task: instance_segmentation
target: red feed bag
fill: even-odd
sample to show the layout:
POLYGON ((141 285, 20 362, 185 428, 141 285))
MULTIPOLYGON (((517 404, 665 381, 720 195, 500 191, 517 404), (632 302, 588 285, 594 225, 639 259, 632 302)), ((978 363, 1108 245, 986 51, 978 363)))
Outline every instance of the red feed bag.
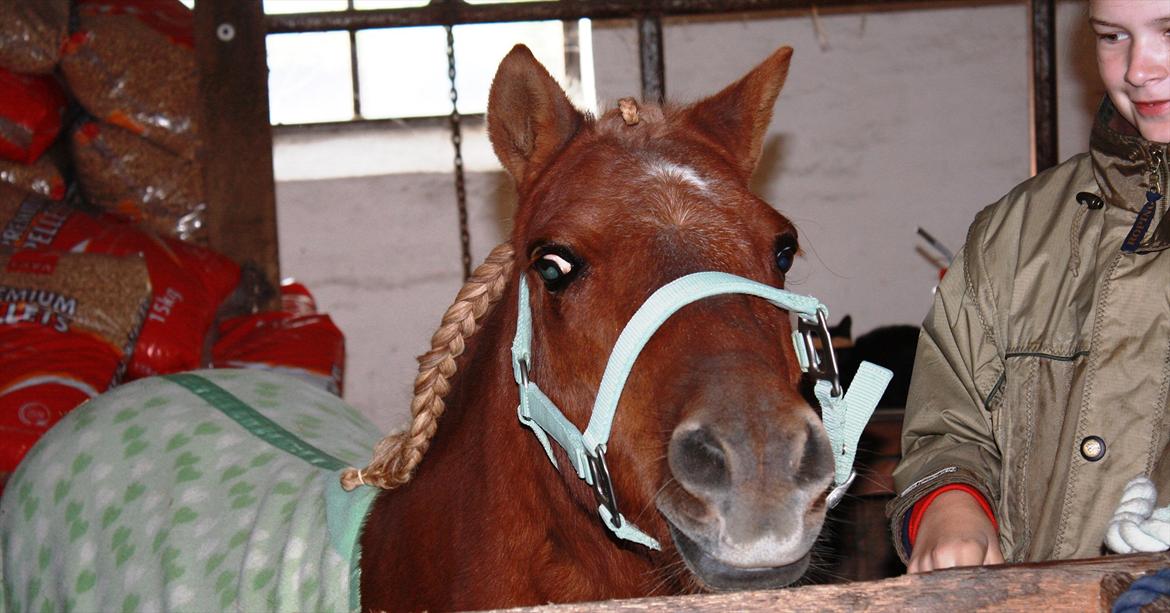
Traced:
POLYGON ((0 67, 19 73, 51 73, 56 67, 60 54, 60 48, 68 33, 70 14, 70 0, 2 0, 0 4, 0 67))
POLYGON ((42 251, 30 251, 0 255, 0 476, 12 470, 32 444, 59 419, 81 403, 119 382, 123 367, 135 345, 150 298, 150 281, 144 260, 139 256, 119 257, 97 254, 77 254, 42 251))
POLYGON ((0 183, 11 189, 27 193, 36 194, 54 200, 62 200, 66 194, 66 188, 64 179, 57 165, 49 155, 44 155, 32 164, 28 164, 0 159, 0 183))
POLYGON ((270 311, 227 319, 220 324, 218 338, 212 349, 212 366, 224 368, 254 368, 283 372, 306 380, 340 396, 344 390, 345 341, 342 333, 327 315, 315 313, 315 302, 306 288, 298 283, 286 282, 281 286, 282 311, 270 311))
POLYGON ((43 249, 116 255, 140 254, 145 258, 152 284, 152 300, 127 372, 127 380, 193 369, 204 365, 204 345, 218 306, 239 280, 241 269, 230 260, 205 248, 167 240, 110 215, 95 215, 80 211, 64 203, 56 203, 30 196, 15 200, 0 191, 0 249, 43 249))
POLYGON ((90 114, 105 122, 119 126, 148 139, 189 160, 195 159, 199 146, 197 122, 198 70, 193 49, 193 12, 177 0, 79 0, 76 4, 79 25, 63 48, 59 65, 72 93, 90 114))
POLYGON ((121 360, 117 352, 107 343, 89 335, 65 334, 44 327, 2 325, 0 329, 0 401, 0 473, 11 471, 40 436, 72 409, 107 389, 115 378, 121 360))
POLYGON ((205 291, 213 308, 222 304, 235 290, 241 279, 241 267, 228 257, 211 249, 168 237, 163 237, 164 242, 180 261, 184 270, 194 276, 205 291))
POLYGON ((288 279, 283 282, 280 289, 281 311, 296 316, 305 316, 318 313, 317 306, 314 298, 307 288, 301 283, 288 279))
POLYGON ((0 158, 31 165, 50 146, 60 133, 67 102, 66 97, 56 79, 49 75, 29 75, 17 74, 0 68, 0 158))
POLYGON ((91 121, 82 121, 71 128, 70 151, 78 180, 88 204, 131 219, 163 235, 175 236, 185 240, 200 240, 205 238, 202 231, 205 203, 203 193, 201 167, 145 139, 117 126, 91 121))

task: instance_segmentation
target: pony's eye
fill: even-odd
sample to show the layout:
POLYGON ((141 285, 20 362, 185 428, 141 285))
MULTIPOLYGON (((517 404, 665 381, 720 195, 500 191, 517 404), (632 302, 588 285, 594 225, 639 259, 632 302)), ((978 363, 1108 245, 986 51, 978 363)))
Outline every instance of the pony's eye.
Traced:
POLYGON ((563 258, 554 254, 550 254, 542 257, 534 264, 543 279, 547 282, 553 282, 571 273, 573 268, 571 264, 563 258))
POLYGON ((796 239, 792 235, 786 234, 778 237, 776 241, 775 253, 776 265, 782 273, 787 273, 792 266, 798 249, 798 245, 796 239))
POLYGON ((579 267, 575 264, 573 259, 568 253, 546 252, 533 263, 533 268, 540 276, 550 291, 557 291, 576 275, 579 267))

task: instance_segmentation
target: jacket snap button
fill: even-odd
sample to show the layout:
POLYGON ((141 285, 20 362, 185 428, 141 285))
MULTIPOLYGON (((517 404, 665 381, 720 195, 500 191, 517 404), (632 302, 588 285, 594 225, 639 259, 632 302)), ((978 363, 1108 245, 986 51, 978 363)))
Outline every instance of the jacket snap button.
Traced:
POLYGON ((1094 462, 1103 458, 1106 452, 1106 445, 1104 440, 1097 436, 1088 436, 1082 440, 1080 447, 1080 451, 1083 457, 1090 462, 1094 462))
POLYGON ((1076 194, 1076 201, 1090 209, 1099 209, 1103 207, 1104 203, 1103 199, 1099 196, 1090 192, 1080 192, 1076 194))

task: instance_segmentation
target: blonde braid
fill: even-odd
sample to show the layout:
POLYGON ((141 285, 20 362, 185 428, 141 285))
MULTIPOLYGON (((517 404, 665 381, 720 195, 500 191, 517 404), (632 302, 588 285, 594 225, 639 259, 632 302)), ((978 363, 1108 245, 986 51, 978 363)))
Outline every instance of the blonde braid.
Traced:
POLYGON ((388 435, 378 443, 368 466, 360 471, 352 467, 345 469, 341 476, 341 485, 347 492, 363 484, 390 490, 408 482, 426 450, 437 428, 437 421, 446 407, 442 399, 450 390, 449 380, 456 371, 455 359, 464 352, 466 339, 476 332, 478 322, 502 296, 513 264, 513 251, 509 243, 504 243, 494 248, 485 261, 474 271, 442 318, 442 323, 431 339, 431 350, 419 358, 419 372, 415 380, 415 395, 411 404, 412 420, 409 429, 388 435))

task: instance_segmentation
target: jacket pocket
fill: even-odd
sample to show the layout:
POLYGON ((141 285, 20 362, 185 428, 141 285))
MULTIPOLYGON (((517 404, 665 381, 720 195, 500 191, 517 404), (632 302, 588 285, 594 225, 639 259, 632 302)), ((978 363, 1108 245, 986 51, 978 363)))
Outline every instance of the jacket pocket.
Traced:
POLYGON ((1079 387, 1083 385, 1083 352, 1067 356, 1029 352, 1007 354, 1005 372, 998 390, 989 403, 995 440, 1002 457, 1002 472, 1000 476, 1001 499, 995 503, 1005 558, 1014 562, 1045 559, 1057 545, 1054 541, 1063 499, 1068 467, 1067 462, 1059 462, 1060 451, 1075 436, 1079 387))

